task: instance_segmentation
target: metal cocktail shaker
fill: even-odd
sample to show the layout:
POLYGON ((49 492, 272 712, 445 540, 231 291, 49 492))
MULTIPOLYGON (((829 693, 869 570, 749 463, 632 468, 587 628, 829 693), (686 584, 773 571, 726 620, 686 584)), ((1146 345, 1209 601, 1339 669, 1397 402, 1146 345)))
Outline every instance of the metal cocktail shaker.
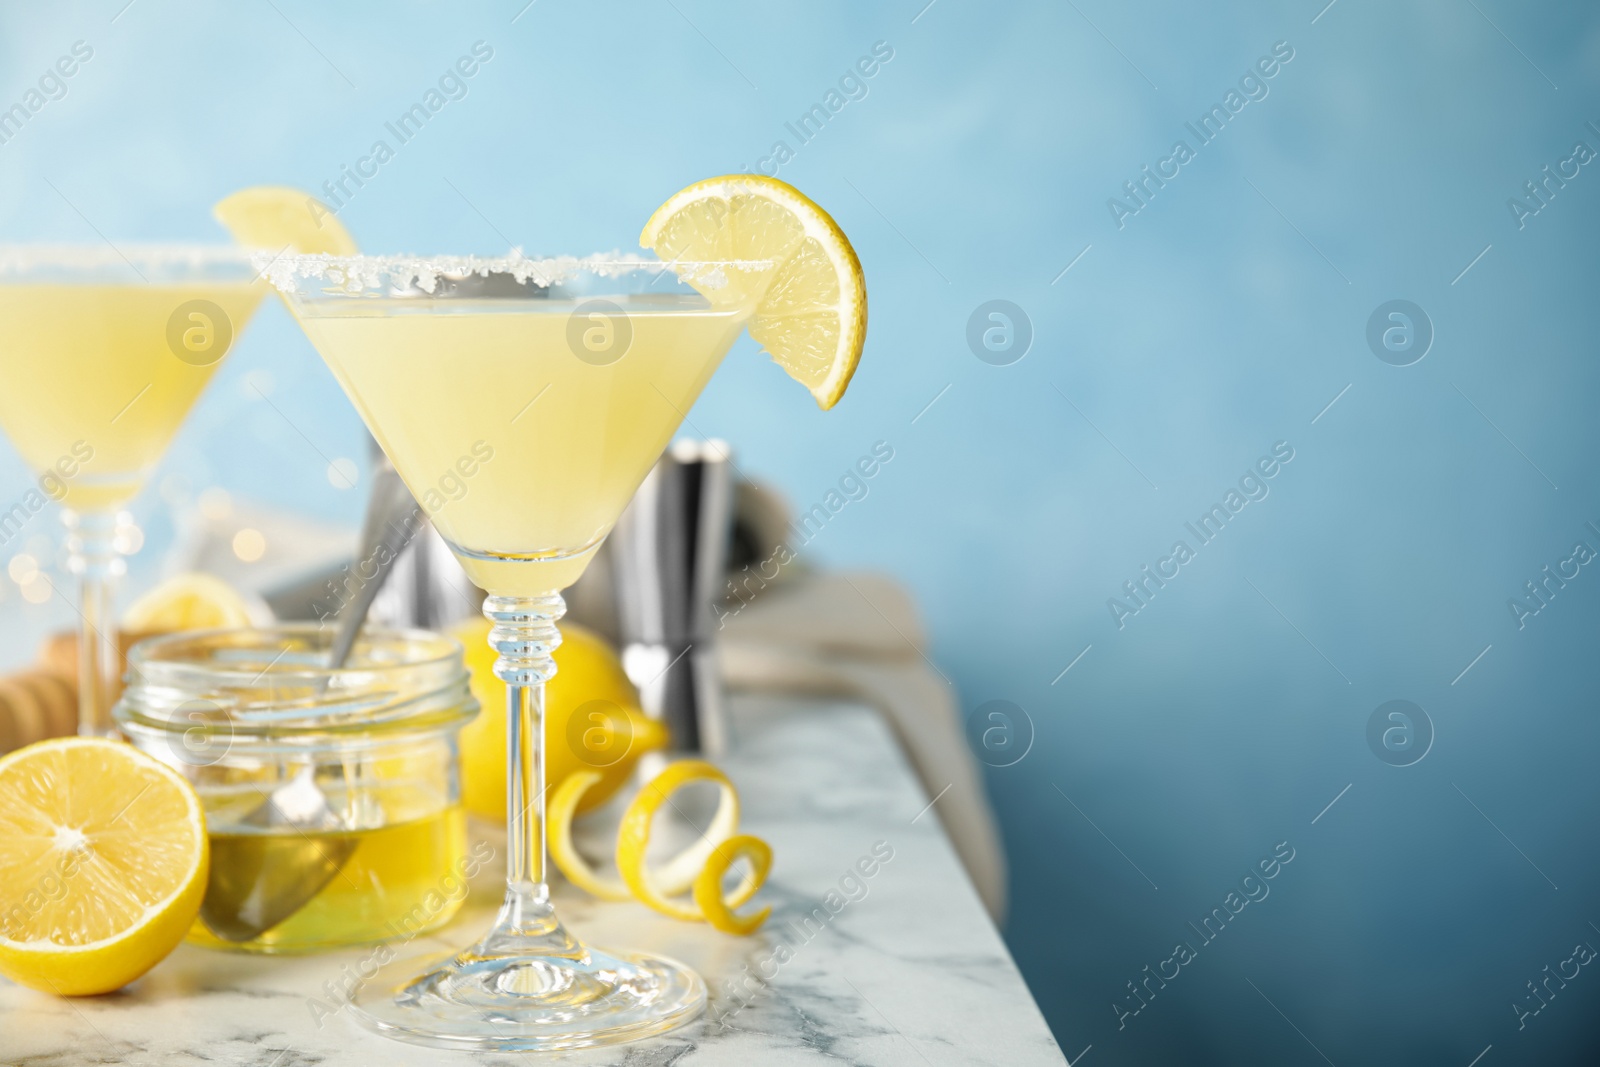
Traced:
POLYGON ((624 670, 640 691, 644 712, 668 725, 676 750, 717 756, 729 748, 728 723, 719 674, 712 607, 723 583, 731 529, 733 494, 727 443, 716 440, 674 442, 648 475, 609 537, 624 670))

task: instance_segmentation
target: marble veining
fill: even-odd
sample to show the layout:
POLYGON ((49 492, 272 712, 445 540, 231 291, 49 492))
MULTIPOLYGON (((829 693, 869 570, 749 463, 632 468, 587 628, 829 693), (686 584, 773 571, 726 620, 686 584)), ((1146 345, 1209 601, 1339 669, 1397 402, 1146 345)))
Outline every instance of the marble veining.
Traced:
MULTIPOLYGON (((544 1060, 625 1067, 744 1067, 748 1065, 1060 1065, 1064 1059, 957 861, 927 801, 877 713, 856 706, 743 697, 734 703, 739 749, 723 763, 744 799, 742 828, 770 840, 777 859, 762 898, 774 906, 774 916, 756 936, 741 939, 659 917, 639 905, 600 903, 560 883, 555 897, 568 926, 591 943, 663 952, 696 967, 711 988, 711 1004, 701 1021, 663 1038, 613 1049, 543 1055, 544 1060)), ((77 1067, 96 1063, 183 1067, 345 1067, 349 1065, 528 1065, 533 1055, 452 1053, 409 1046, 370 1034, 352 1022, 329 991, 370 949, 288 958, 260 958, 183 946, 142 980, 115 995, 66 1001, 0 981, 0 1063, 13 1067, 77 1067)), ((491 863, 474 883, 466 908, 450 926, 418 939, 398 954, 445 952, 466 943, 487 924, 498 899, 499 863, 491 863)), ((501 853, 490 828, 476 827, 501 853)))

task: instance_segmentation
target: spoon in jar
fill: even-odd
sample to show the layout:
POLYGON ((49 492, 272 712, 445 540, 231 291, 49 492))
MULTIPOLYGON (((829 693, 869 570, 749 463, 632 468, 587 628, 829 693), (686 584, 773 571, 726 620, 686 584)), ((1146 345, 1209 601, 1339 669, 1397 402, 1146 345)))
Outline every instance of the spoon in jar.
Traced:
MULTIPOLYGON (((213 835, 211 874, 200 914, 210 931, 232 943, 253 940, 304 908, 340 873, 360 842, 347 819, 333 809, 315 779, 316 763, 310 760, 291 778, 273 790, 262 803, 238 821, 247 833, 213 835)), ((361 584, 340 615, 327 666, 335 671, 345 665, 370 607, 399 554, 416 531, 418 508, 393 468, 385 462, 375 468, 361 538, 361 552, 351 570, 361 584)), ((348 797, 360 768, 344 767, 345 791, 348 797)))

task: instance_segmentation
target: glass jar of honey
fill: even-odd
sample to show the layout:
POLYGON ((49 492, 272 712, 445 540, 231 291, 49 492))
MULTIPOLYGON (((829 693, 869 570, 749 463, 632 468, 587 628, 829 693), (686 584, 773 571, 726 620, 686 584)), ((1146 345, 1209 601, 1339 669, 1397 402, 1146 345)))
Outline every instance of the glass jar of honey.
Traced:
POLYGON ((183 773, 202 797, 208 828, 210 864, 207 892, 189 940, 207 946, 267 953, 306 952, 415 936, 449 921, 466 895, 466 882, 487 857, 468 854, 460 792, 458 732, 477 712, 457 642, 429 632, 365 629, 343 668, 328 668, 332 630, 305 623, 264 629, 191 632, 145 640, 129 652, 127 687, 112 714, 131 743, 183 773))

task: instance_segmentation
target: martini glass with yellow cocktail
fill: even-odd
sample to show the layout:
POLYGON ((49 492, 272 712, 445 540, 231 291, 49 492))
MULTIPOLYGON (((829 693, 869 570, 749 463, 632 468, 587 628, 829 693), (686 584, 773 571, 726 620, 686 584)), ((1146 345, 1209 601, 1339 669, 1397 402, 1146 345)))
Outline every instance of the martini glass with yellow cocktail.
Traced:
POLYGON ((38 476, 37 486, 0 514, 0 545, 17 537, 49 497, 61 503, 68 532, 69 563, 81 582, 79 661, 80 733, 110 734, 110 695, 120 669, 110 591, 124 564, 117 549, 119 510, 140 490, 195 401, 266 292, 243 250, 226 247, 124 246, 0 246, 0 426, 38 476))
POLYGON ((61 502, 68 533, 69 564, 80 579, 79 733, 96 736, 111 733, 110 702, 120 671, 112 597, 113 580, 124 569, 117 538, 119 511, 142 488, 184 419, 267 291, 248 249, 270 247, 277 253, 352 253, 356 248, 335 220, 300 216, 305 194, 283 189, 262 189, 217 204, 216 215, 239 242, 239 246, 0 246, 0 427, 38 475, 38 486, 0 514, 0 547, 14 539, 49 497, 61 502))
POLYGON ((695 1018, 705 1006, 705 983, 687 967, 659 956, 589 949, 570 935, 556 917, 545 882, 542 686, 553 674, 563 590, 577 580, 736 338, 746 330, 827 409, 837 402, 856 366, 865 334, 865 289, 858 262, 842 232, 820 208, 781 181, 737 175, 700 183, 674 196, 648 221, 640 243, 655 255, 549 259, 460 257, 286 256, 262 264, 393 464, 485 598, 497 673, 508 689, 508 864, 506 897, 493 927, 477 944, 427 966, 403 960, 385 967, 354 996, 359 1019, 379 1032, 420 1044, 472 1050, 566 1049, 618 1043, 663 1033, 695 1018))

